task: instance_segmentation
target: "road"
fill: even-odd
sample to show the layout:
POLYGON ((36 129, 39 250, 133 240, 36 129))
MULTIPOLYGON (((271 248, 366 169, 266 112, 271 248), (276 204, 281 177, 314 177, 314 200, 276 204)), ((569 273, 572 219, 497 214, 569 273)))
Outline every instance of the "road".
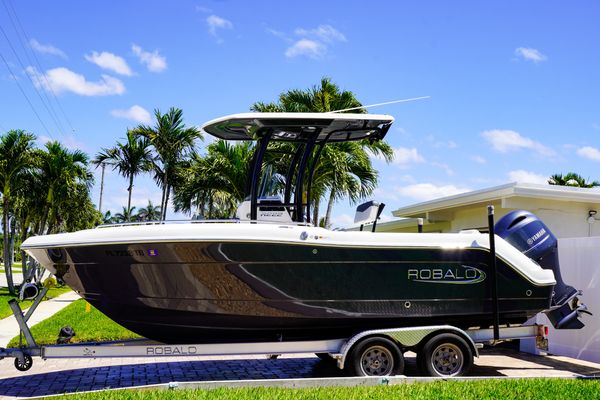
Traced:
MULTIPOLYGON (((215 385, 234 385, 246 380, 272 379, 335 378, 344 379, 345 375, 330 363, 322 361, 311 355, 288 355, 273 361, 264 357, 200 357, 161 359, 155 358, 135 359, 131 358, 117 359, 41 360, 35 359, 32 369, 24 373, 16 371, 13 366, 13 360, 0 360, 0 396, 16 396, 23 397, 38 396, 113 388, 124 388, 174 382, 220 382, 215 385)), ((600 375, 600 365, 559 356, 537 356, 520 353, 512 349, 484 349, 470 372, 470 376, 498 377, 570 377, 600 375)), ((408 356, 405 374, 409 376, 419 376, 414 357, 408 356)))

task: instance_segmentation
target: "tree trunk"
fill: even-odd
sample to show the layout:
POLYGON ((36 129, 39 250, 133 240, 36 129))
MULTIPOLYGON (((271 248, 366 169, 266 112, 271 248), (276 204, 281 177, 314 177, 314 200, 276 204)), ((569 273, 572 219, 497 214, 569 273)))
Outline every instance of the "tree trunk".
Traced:
MULTIPOLYGON (((22 264, 23 284, 32 276, 32 272, 29 263, 25 261, 27 260, 27 255, 25 251, 21 249, 20 252, 21 254, 22 264)), ((26 218, 20 221, 20 235, 21 243, 27 239, 29 222, 29 218, 26 218)))
POLYGON ((127 211, 128 209, 127 221, 130 222, 131 220, 131 201, 133 185, 133 174, 131 174, 129 178, 128 196, 128 200, 127 211))
POLYGON ((324 228, 329 228, 330 224, 331 214, 334 202, 335 202, 335 192, 332 188, 329 198, 326 213, 324 224, 324 228))
POLYGON ((313 211, 312 222, 314 226, 318 227, 319 225, 319 213, 320 199, 315 199, 315 201, 313 207, 313 211))
POLYGON ((166 188, 163 181, 162 193, 160 207, 160 211, 159 220, 163 221, 162 220, 163 211, 164 207, 165 195, 166 188))
POLYGON ((167 208, 169 203, 169 199, 170 191, 171 188, 169 184, 167 184, 167 189, 165 199, 165 204, 163 213, 163 217, 162 219, 163 221, 166 220, 167 208))
POLYGON ((3 235, 3 257, 5 272, 7 280, 7 284, 8 288, 10 294, 15 295, 15 290, 12 272, 12 257, 10 254, 9 227, 9 214, 8 216, 9 206, 8 197, 4 195, 3 200, 3 217, 2 221, 3 235))
POLYGON ((168 200, 168 195, 169 185, 167 176, 166 172, 166 168, 165 170, 163 180, 163 191, 161 205, 161 216, 159 220, 164 221, 166 214, 166 207, 168 200))
POLYGON ((102 204, 103 198, 104 184, 104 180, 106 163, 104 161, 101 165, 102 169, 101 180, 100 192, 99 205, 99 212, 102 213, 102 204))
POLYGON ((14 256, 15 252, 14 249, 15 245, 16 229, 16 219, 12 217, 10 225, 10 253, 11 257, 10 258, 11 262, 11 266, 13 265, 15 261, 14 256))
POLYGON ((46 202, 40 223, 38 234, 40 235, 44 234, 44 231, 48 217, 48 216, 50 209, 51 202, 53 191, 52 187, 51 187, 46 198, 46 202))

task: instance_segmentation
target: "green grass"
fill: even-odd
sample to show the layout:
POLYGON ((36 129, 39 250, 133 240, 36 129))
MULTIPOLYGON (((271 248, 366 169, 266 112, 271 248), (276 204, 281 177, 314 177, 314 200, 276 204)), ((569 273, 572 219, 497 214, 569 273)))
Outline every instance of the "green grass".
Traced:
POLYGON ((285 400, 309 399, 313 400, 326 399, 408 399, 412 400, 427 399, 465 399, 469 400, 508 399, 528 400, 533 399, 597 399, 600 392, 600 380, 534 379, 512 380, 454 381, 437 381, 429 383, 418 383, 383 386, 355 387, 329 387, 298 389, 268 388, 242 388, 230 389, 224 388, 208 390, 119 390, 88 393, 79 393, 69 396, 84 400, 142 399, 181 400, 185 399, 212 400, 221 399, 254 400, 270 399, 285 400))
MULTIPOLYGON (((12 269, 14 273, 21 273, 22 271, 22 263, 20 262, 15 262, 14 264, 13 262, 13 267, 12 269)), ((0 263, 0 273, 5 273, 4 263, 0 263)))
MULTIPOLYGON (((8 304, 8 301, 15 298, 15 296, 10 295, 7 288, 0 288, 0 319, 5 318, 13 314, 8 304)), ((54 298, 62 294, 70 291, 71 289, 67 287, 57 287, 49 289, 45 299, 54 298)), ((33 302, 29 300, 24 301, 18 303, 23 310, 29 307, 33 302)))
MULTIPOLYGON (((84 300, 77 300, 57 313, 53 316, 35 325, 31 329, 32 333, 38 344, 55 344, 60 329, 65 326, 70 326, 75 330, 76 335, 71 341, 72 343, 79 342, 118 340, 139 338, 140 336, 124 328, 111 320, 95 308, 90 306, 90 312, 85 311, 87 302, 84 300)), ((8 347, 14 347, 18 346, 19 340, 18 335, 9 342, 8 347)))

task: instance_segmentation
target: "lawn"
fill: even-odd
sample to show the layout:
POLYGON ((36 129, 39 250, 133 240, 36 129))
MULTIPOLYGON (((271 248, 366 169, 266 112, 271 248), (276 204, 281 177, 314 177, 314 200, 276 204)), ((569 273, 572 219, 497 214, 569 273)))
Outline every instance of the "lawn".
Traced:
MULTIPOLYGON (((15 298, 15 296, 10 295, 7 288, 2 287, 0 290, 0 319, 5 318, 13 314, 8 304, 8 300, 15 298)), ((71 289, 67 287, 53 287, 55 288, 50 288, 46 296, 46 299, 50 298, 54 298, 62 294, 70 291, 71 289)), ((20 306, 23 310, 29 307, 32 303, 32 301, 27 300, 25 301, 19 302, 20 306)))
POLYGON ((429 383, 418 383, 383 386, 355 387, 327 387, 300 389, 268 388, 248 388, 200 390, 120 390, 89 393, 79 393, 71 395, 83 400, 144 399, 182 399, 214 400, 219 399, 254 400, 271 399, 284 400, 309 399, 313 400, 326 399, 404 399, 418 400, 423 399, 470 399, 474 400, 495 399, 517 399, 521 400, 538 399, 586 399, 597 398, 600 391, 600 381, 596 380, 540 379, 500 380, 491 379, 478 381, 437 381, 429 383))
MULTIPOLYGON (((12 269, 14 273, 21 273, 22 271, 22 263, 20 262, 15 262, 14 264, 13 262, 13 267, 12 269)), ((4 263, 0 263, 0 273, 5 273, 4 263)))
MULTIPOLYGON (((139 338, 140 336, 124 328, 111 320, 99 311, 93 307, 88 305, 86 301, 81 299, 74 302, 57 313, 53 316, 33 326, 31 330, 35 339, 38 344, 55 344, 60 329, 65 326, 70 326, 75 330, 76 336, 72 339, 72 343, 79 342, 102 341, 139 338)), ((18 346, 18 336, 10 341, 8 347, 14 347, 18 346)))

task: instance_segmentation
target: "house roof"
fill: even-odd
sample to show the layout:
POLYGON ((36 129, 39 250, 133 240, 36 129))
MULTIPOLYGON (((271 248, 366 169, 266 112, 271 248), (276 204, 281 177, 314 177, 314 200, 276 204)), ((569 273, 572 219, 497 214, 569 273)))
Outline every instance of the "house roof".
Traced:
POLYGON ((419 203, 399 208, 393 212, 393 216, 412 218, 421 217, 430 212, 435 211, 461 207, 482 203, 488 203, 513 197, 530 198, 548 200, 571 202, 592 203, 600 203, 600 190, 597 188, 584 188, 542 184, 519 183, 514 182, 508 184, 459 194, 419 203))

